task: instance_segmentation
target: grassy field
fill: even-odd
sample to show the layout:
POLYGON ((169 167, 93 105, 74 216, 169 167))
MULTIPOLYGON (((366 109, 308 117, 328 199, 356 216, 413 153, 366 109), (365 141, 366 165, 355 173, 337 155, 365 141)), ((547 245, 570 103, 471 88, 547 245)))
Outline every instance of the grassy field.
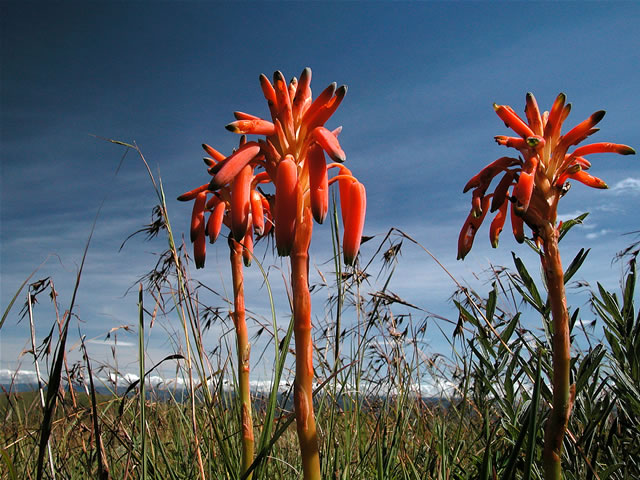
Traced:
MULTIPOLYGON (((338 260, 331 288, 332 316, 316 324, 314 365, 317 384, 315 398, 323 477, 329 479, 542 479, 543 436, 551 399, 550 307, 546 296, 518 256, 512 270, 496 271, 487 296, 462 287, 450 297, 459 312, 458 326, 446 324, 451 340, 451 355, 428 357, 418 347, 428 320, 396 312, 408 305, 387 288, 403 244, 414 240, 393 229, 375 254, 383 266, 379 272, 369 272, 367 262, 345 271, 338 260), (417 387, 426 375, 451 385, 441 403, 422 397, 417 387), (367 274, 380 275, 382 288, 366 295, 359 286, 367 274), (340 324, 343 306, 355 306, 358 322, 347 325, 340 324), (526 328, 520 318, 526 313, 540 319, 535 330, 526 328), (372 341, 383 336, 387 342, 372 341)), ((54 331, 48 356, 48 388, 40 394, 5 391, 0 398, 0 446, 2 478, 137 479, 247 478, 241 471, 240 401, 234 389, 221 388, 226 381, 235 386, 234 362, 220 352, 215 359, 204 352, 201 316, 208 310, 197 303, 195 282, 186 276, 188 257, 175 244, 159 187, 159 220, 154 229, 168 237, 167 260, 140 292, 139 327, 139 372, 148 376, 155 366, 145 365, 144 328, 150 321, 142 300, 149 294, 171 299, 183 326, 182 350, 166 361, 179 361, 187 398, 157 401, 146 382, 133 384, 127 395, 97 395, 90 362, 71 372, 65 362, 66 340, 74 300, 54 331), (73 392, 66 388, 69 380, 83 389, 73 392)), ((640 479, 640 316, 635 307, 637 244, 618 260, 626 264, 622 292, 612 293, 599 286, 591 293, 591 313, 604 329, 604 338, 582 326, 580 309, 570 308, 574 341, 571 374, 576 396, 564 446, 565 479, 640 479)), ((301 479, 301 465, 290 392, 277 390, 294 353, 291 326, 288 331, 273 329, 269 332, 274 346, 274 387, 254 409, 255 459, 252 466, 253 478, 301 479)), ((565 282, 569 282, 587 256, 583 251, 566 267, 565 282)), ((24 285, 35 294, 46 291, 42 285, 24 285)))

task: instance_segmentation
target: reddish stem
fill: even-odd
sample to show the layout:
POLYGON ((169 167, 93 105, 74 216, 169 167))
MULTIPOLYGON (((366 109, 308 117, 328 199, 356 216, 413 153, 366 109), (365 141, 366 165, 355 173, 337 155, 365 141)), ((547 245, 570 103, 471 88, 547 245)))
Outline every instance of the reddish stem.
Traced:
POLYGON ((567 308, 564 284, 564 275, 558 247, 558 232, 551 223, 547 223, 541 235, 544 243, 544 251, 541 258, 547 284, 551 308, 553 327, 552 347, 553 351, 553 389, 552 410, 546 426, 543 458, 544 460, 545 480, 560 480, 562 476, 562 446, 570 415, 572 404, 572 389, 570 385, 570 362, 571 358, 570 343, 569 316, 567 308))
MULTIPOLYGON (((234 298, 234 310, 233 317, 237 340, 238 374, 239 392, 241 400, 242 451, 242 472, 247 471, 253 461, 254 453, 254 440, 249 380, 250 368, 250 344, 248 340, 248 333, 246 324, 243 279, 243 268, 242 245, 230 238, 229 242, 234 298)), ((251 474, 246 478, 251 479, 251 474)))
POLYGON ((294 243, 291 255, 291 280, 293 295, 294 328, 296 352, 296 373, 294 385, 294 404, 298 437, 300 445, 304 476, 304 480, 320 480, 321 476, 316 426, 313 407, 313 345, 311 333, 311 301, 308 282, 308 252, 312 230, 312 222, 310 209, 306 208, 302 217, 297 223, 294 243))

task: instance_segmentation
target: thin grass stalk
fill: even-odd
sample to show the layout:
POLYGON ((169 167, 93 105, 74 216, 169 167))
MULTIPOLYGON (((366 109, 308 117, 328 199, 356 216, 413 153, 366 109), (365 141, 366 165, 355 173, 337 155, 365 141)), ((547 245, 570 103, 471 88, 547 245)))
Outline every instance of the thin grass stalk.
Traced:
POLYGON ((570 364, 571 360, 569 316, 567 308, 564 284, 564 275, 558 247, 558 231, 549 222, 546 226, 542 235, 544 249, 541 259, 547 285, 552 315, 553 334, 552 341, 553 384, 552 410, 545 429, 545 441, 543 455, 545 480, 562 480, 562 446, 570 415, 572 404, 572 394, 570 384, 570 364))
MULTIPOLYGON (((149 166, 141 151, 137 146, 113 140, 109 140, 110 142, 122 145, 133 149, 137 152, 144 164, 159 200, 162 207, 162 213, 167 231, 167 238, 174 261, 178 283, 178 288, 179 298, 183 298, 185 302, 188 302, 189 296, 179 257, 172 232, 162 183, 157 184, 149 166)), ((189 387, 191 403, 191 414, 192 430, 193 430, 197 464, 201 480, 206 479, 200 446, 197 425, 195 406, 195 394, 193 382, 193 375, 191 349, 189 339, 189 334, 186 321, 186 315, 183 307, 180 307, 180 313, 182 320, 185 337, 187 353, 187 365, 189 381, 189 387)), ((205 386, 204 390, 208 403, 211 404, 211 396, 205 377, 205 386)))
POLYGON ((291 262, 291 282, 293 294, 294 329, 296 353, 296 369, 294 387, 294 403, 297 431, 300 445, 304 476, 305 480, 321 480, 318 444, 315 419, 313 407, 313 345, 311 331, 311 301, 308 282, 309 248, 312 230, 312 217, 308 207, 300 217, 296 230, 294 243, 290 258, 291 262))
POLYGON ((99 480, 109 480, 109 469, 106 454, 102 440, 98 414, 96 397, 92 371, 88 353, 86 349, 84 335, 81 339, 81 347, 86 364, 87 371, 87 375, 89 379, 90 391, 91 413, 96 449, 96 455, 98 466, 98 476, 99 480))
MULTIPOLYGON (((242 473, 246 472, 252 464, 254 455, 254 438, 249 378, 250 374, 250 344, 248 340, 248 334, 245 315, 244 286, 243 279, 243 247, 230 236, 229 241, 234 300, 234 306, 233 319, 236 332, 237 346, 239 392, 241 404, 241 414, 240 419, 242 431, 242 473)), ((249 474, 246 478, 251 479, 253 474, 249 474)))
POLYGON ((140 380, 139 387, 139 403, 140 413, 139 418, 140 428, 141 460, 142 464, 141 479, 146 480, 147 476, 147 454, 146 435, 145 386, 145 369, 144 346, 144 318, 143 295, 143 288, 141 283, 139 289, 138 307, 139 309, 139 325, 138 332, 139 376, 140 380))
MULTIPOLYGON (((182 321, 185 338, 186 354, 188 380, 190 399, 191 426, 194 437, 194 447, 201 480, 206 480, 201 452, 197 424, 195 404, 195 391, 193 379, 193 373, 191 349, 189 337, 189 332, 187 324, 186 314, 182 306, 180 313, 182 321)), ((184 302, 187 302, 187 298, 183 298, 184 302)), ((204 389, 208 391, 208 386, 204 389)))
MULTIPOLYGON (((57 300, 57 293, 55 290, 53 279, 50 279, 50 283, 51 295, 53 302, 56 318, 56 322, 58 325, 59 335, 62 335, 62 320, 59 314, 59 310, 57 300)), ((73 408, 76 409, 77 407, 77 402, 67 362, 66 351, 63 359, 64 363, 65 372, 67 377, 68 387, 72 401, 73 408)))
MULTIPOLYGON (((33 316, 31 295, 30 288, 27 291, 27 299, 28 311, 30 326, 30 335, 32 350, 38 385, 38 389, 40 398, 41 406, 44 410, 46 405, 45 400, 39 364, 37 358, 34 321, 33 316)), ((55 470, 54 466, 50 438, 47 441, 47 449, 48 457, 52 478, 55 480, 55 470)))
POLYGON ((47 396, 43 410, 43 420, 41 426, 37 459, 36 476, 37 480, 42 479, 44 471, 44 453, 45 447, 48 443, 52 429, 52 422, 55 410, 57 404, 58 392, 60 385, 63 360, 65 356, 66 343, 69 325, 75 303, 86 258, 98 217, 104 201, 99 208, 94 219, 91 230, 84 249, 80 266, 78 270, 70 304, 68 311, 63 316, 63 327, 54 356, 54 362, 52 365, 48 380, 47 396))

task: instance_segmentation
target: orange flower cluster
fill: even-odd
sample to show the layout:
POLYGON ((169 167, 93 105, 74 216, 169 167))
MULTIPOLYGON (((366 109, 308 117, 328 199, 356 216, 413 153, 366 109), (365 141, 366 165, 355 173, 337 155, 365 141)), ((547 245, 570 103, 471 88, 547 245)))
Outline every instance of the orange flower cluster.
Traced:
MULTIPOLYGON (((232 239, 243 245, 243 259, 246 266, 250 265, 253 252, 254 234, 258 239, 269 234, 273 224, 270 205, 267 197, 257 189, 258 184, 268 182, 268 177, 263 173, 254 174, 254 166, 246 165, 237 174, 231 182, 215 191, 211 191, 209 182, 178 197, 179 201, 195 200, 192 213, 190 233, 190 238, 194 245, 194 259, 196 268, 203 268, 205 263, 206 249, 206 237, 208 236, 211 243, 215 242, 219 235, 223 223, 229 228, 232 234, 232 239), (205 212, 209 212, 209 218, 205 223, 205 212), (208 194, 213 196, 207 200, 208 194)), ((238 149, 228 158, 207 144, 202 144, 209 157, 203 158, 210 174, 214 174, 220 163, 247 151, 246 137, 242 136, 238 149)))
POLYGON ((635 154, 634 149, 626 145, 607 143, 595 143, 582 146, 569 153, 569 149, 599 130, 594 126, 604 117, 605 111, 598 111, 563 135, 561 128, 571 109, 571 104, 565 104, 566 97, 562 93, 558 95, 550 112, 540 113, 535 97, 529 92, 526 97, 526 123, 510 106, 494 104, 494 109, 501 120, 519 136, 515 137, 499 135, 494 138, 498 144, 517 149, 522 155, 518 158, 502 157, 486 166, 465 185, 464 192, 472 189, 472 207, 460 233, 458 244, 458 259, 463 259, 470 250, 476 233, 488 212, 498 211, 490 226, 490 239, 492 246, 496 247, 510 207, 510 215, 514 236, 521 244, 524 240, 524 222, 530 227, 536 240, 545 223, 555 224, 559 198, 566 193, 570 185, 567 180, 575 180, 593 188, 608 188, 605 182, 587 172, 592 164, 584 157, 589 154, 610 152, 624 155, 635 154), (501 178, 492 194, 485 195, 494 177, 501 174, 501 178))
MULTIPOLYGON (((346 264, 353 264, 358 252, 363 229, 366 209, 366 194, 364 186, 342 164, 347 158, 337 138, 342 128, 330 131, 323 125, 337 109, 347 92, 346 86, 337 87, 333 82, 313 101, 310 87, 311 70, 306 67, 298 80, 294 77, 287 85, 281 72, 275 71, 272 84, 265 75, 260 75, 260 84, 271 114, 271 122, 244 112, 234 112, 235 121, 225 127, 232 132, 247 135, 262 135, 266 137, 255 141, 241 141, 241 145, 232 155, 225 157, 205 146, 211 156, 209 172, 213 177, 209 183, 179 197, 179 201, 196 198, 192 223, 192 237, 199 255, 196 265, 204 265, 204 243, 201 225, 203 212, 219 204, 224 204, 225 211, 230 211, 230 227, 236 240, 242 241, 253 221, 254 230, 262 220, 264 211, 270 223, 271 219, 268 203, 255 187, 258 183, 272 182, 275 187, 275 203, 273 207, 276 247, 280 256, 288 256, 292 249, 296 230, 311 217, 321 224, 327 215, 329 200, 329 184, 339 182, 341 208, 344 226, 343 253, 346 264), (340 173, 330 180, 328 171, 336 167, 340 173), (206 205, 203 198, 212 192, 214 196, 206 205), (334 163, 326 164, 325 152, 334 163), (254 169, 262 170, 254 176, 254 169)), ((219 225, 222 207, 219 212, 213 211, 208 223, 219 225)), ((309 225, 303 229, 311 233, 309 225)))

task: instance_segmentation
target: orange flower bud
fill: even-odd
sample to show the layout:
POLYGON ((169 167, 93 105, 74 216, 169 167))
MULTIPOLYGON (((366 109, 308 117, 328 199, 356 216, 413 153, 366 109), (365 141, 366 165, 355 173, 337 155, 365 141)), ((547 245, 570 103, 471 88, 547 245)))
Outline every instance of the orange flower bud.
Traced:
POLYGON ((250 223, 244 238, 242 241, 243 248, 242 253, 244 265, 248 268, 251 264, 253 255, 253 248, 254 244, 253 237, 253 229, 251 223, 250 223))
POLYGON ((524 233, 524 222, 522 217, 518 215, 515 206, 512 202, 510 212, 510 217, 512 226, 512 230, 514 237, 518 243, 523 243, 525 238, 524 233))
POLYGON ((364 226, 366 210, 366 191, 364 185, 357 181, 353 181, 349 186, 348 191, 348 201, 341 204, 341 208, 346 212, 343 239, 343 251, 345 264, 349 265, 353 265, 358 252, 362 236, 364 226))
POLYGON ((178 202, 179 201, 188 201, 194 199, 199 194, 208 190, 208 184, 206 184, 198 187, 177 197, 178 202))
POLYGON ((314 138, 317 142, 327 153, 334 161, 342 163, 346 160, 346 156, 340 145, 336 136, 327 129, 323 127, 316 127, 312 133, 314 138))
POLYGON ((210 243, 214 243, 217 239, 220 233, 226 208, 225 202, 219 201, 215 206, 211 214, 207 223, 207 233, 210 239, 210 243))
POLYGON ((469 214, 460 232, 458 242, 458 250, 457 259, 463 259, 468 253, 471 250, 475 236, 489 209, 491 198, 489 197, 484 197, 482 201, 482 205, 481 207, 482 213, 479 217, 475 216, 473 208, 469 214))
POLYGON ((328 211, 329 200, 328 177, 328 172, 323 150, 316 142, 310 147, 307 155, 309 170, 310 203, 313 217, 317 223, 322 224, 328 211))
POLYGON ((253 175, 253 167, 250 165, 245 165, 240 171, 233 181, 231 192, 231 202, 230 206, 231 216, 231 228, 233 236, 236 241, 241 241, 244 237, 247 231, 249 222, 250 202, 251 182, 253 175))
POLYGON ((494 104, 494 108, 499 117, 503 120, 506 125, 520 135, 521 137, 525 138, 536 135, 527 124, 514 112, 512 108, 506 105, 500 105, 494 104))
POLYGON ((507 213, 507 209, 509 206, 509 201, 504 201, 500 207, 498 213, 494 218, 490 226, 490 230, 489 235, 491 244, 493 248, 497 248, 499 240, 499 236, 503 228, 506 219, 507 213))
POLYGON ((238 120, 227 125, 225 128, 233 133, 244 134, 248 134, 265 135, 269 136, 275 134, 275 127, 273 123, 262 119, 256 118, 258 119, 252 119, 238 120))
POLYGON ((193 242, 200 233, 200 231, 204 232, 205 225, 204 224, 204 209, 206 201, 206 192, 201 192, 197 194, 196 199, 193 206, 192 213, 190 233, 190 240, 193 242))
POLYGON ((275 223, 276 245, 279 256, 288 256, 291 250, 294 238, 294 233, 296 216, 297 198, 297 167, 291 156, 287 155, 278 165, 276 184, 276 198, 274 219, 275 223))
POLYGON ((242 169, 246 165, 260 153, 260 146, 255 142, 248 142, 243 145, 234 153, 230 156, 210 169, 210 173, 215 175, 209 185, 209 190, 216 190, 230 183, 233 179, 242 169))
POLYGON ((251 196, 250 200, 251 204, 251 215, 252 219, 253 229, 257 235, 262 235, 264 228, 264 211, 262 201, 262 196, 259 192, 255 190, 251 190, 251 196))
POLYGON ((206 237, 203 223, 203 228, 199 230, 197 235, 194 240, 193 246, 194 258, 195 264, 197 269, 203 268, 205 264, 206 252, 206 237))

